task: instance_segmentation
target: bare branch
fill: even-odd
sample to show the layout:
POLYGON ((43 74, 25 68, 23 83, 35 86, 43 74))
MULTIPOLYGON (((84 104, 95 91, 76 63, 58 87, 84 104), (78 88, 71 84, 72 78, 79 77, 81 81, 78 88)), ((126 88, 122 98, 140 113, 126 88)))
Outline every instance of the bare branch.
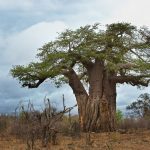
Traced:
POLYGON ((27 86, 29 88, 37 88, 40 84, 44 82, 46 78, 42 78, 44 79, 39 79, 37 83, 25 83, 21 86, 26 87, 27 86))
POLYGON ((82 63, 85 68, 90 68, 88 67, 94 64, 89 60, 90 59, 86 60, 83 58, 81 57, 83 56, 72 51, 70 52, 70 56, 75 58, 77 60, 82 63))
POLYGON ((130 84, 134 86, 137 85, 146 86, 147 87, 150 81, 150 79, 144 79, 143 81, 143 78, 149 78, 150 76, 150 75, 140 75, 138 76, 120 76, 112 77, 111 80, 116 83, 125 83, 130 84))
POLYGON ((80 93, 87 95, 88 95, 85 89, 78 76, 74 70, 73 69, 69 69, 71 70, 66 71, 63 73, 65 77, 67 77, 69 80, 69 84, 71 88, 72 88, 75 95, 78 94, 82 94, 80 93))
POLYGON ((144 62, 146 61, 139 55, 137 54, 139 53, 135 52, 131 49, 130 50, 131 52, 138 57, 138 58, 144 62))

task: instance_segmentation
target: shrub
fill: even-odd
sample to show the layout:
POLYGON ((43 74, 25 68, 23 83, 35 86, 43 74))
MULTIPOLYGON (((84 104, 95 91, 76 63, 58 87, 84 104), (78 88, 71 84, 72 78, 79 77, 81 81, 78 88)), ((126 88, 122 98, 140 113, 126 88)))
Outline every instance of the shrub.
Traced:
POLYGON ((116 113, 116 120, 117 124, 121 123, 121 122, 123 119, 123 114, 121 110, 117 110, 116 113))

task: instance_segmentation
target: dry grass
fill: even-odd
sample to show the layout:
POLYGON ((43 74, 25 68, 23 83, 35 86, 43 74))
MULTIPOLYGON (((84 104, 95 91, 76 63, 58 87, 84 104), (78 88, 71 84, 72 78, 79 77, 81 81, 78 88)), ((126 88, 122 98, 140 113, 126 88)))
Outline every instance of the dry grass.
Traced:
POLYGON ((71 109, 65 109, 60 112, 56 112, 54 113, 51 109, 49 102, 48 109, 47 108, 41 113, 34 110, 32 104, 32 111, 24 111, 20 112, 19 116, 0 116, 0 150, 142 150, 150 150, 150 119, 125 118, 119 123, 117 127, 118 131, 117 132, 103 133, 83 133, 81 132, 78 120, 78 116, 68 117, 64 115, 65 111, 71 109))
MULTIPOLYGON (((38 140, 35 145, 36 145, 35 150, 142 150, 140 149, 146 150, 150 150, 150 131, 148 130, 134 130, 130 131, 126 132, 128 133, 122 134, 118 132, 106 133, 91 133, 90 136, 90 140, 88 144, 87 141, 87 134, 82 134, 80 138, 78 137, 74 138, 65 136, 59 135, 57 141, 57 145, 52 145, 50 144, 46 147, 48 148, 43 148, 41 143, 38 140)), ((0 150, 26 150, 26 142, 15 138, 16 137, 9 137, 5 135, 1 135, 0 138, 0 150)))

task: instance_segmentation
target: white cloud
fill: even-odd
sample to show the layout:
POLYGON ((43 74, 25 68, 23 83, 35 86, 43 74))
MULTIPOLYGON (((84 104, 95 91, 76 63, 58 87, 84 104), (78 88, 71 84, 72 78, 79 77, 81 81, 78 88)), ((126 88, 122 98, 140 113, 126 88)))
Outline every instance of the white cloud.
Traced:
MULTIPOLYGON (((150 1, 148 0, 142 0, 144 1, 138 0, 124 0, 126 1, 120 0, 100 0, 102 1, 96 0, 91 1, 89 0, 82 0, 81 3, 76 3, 79 5, 75 5, 70 8, 71 10, 75 10, 75 12, 70 14, 69 13, 69 17, 65 18, 67 22, 69 22, 72 26, 77 25, 77 26, 82 25, 89 24, 97 22, 99 22, 103 24, 118 22, 129 22, 135 25, 140 26, 145 25, 150 26, 150 17, 148 16, 150 13, 150 8, 149 10, 150 5, 150 1)), ((68 15, 67 13, 66 17, 68 15)))
POLYGON ((48 42, 52 40, 56 37, 57 33, 62 31, 66 28, 66 24, 62 22, 58 21, 54 21, 56 22, 41 22, 30 27, 5 39, 5 51, 2 52, 3 56, 3 63, 8 64, 20 64, 28 62, 33 60, 34 59, 37 52, 37 49, 41 47, 43 44, 48 42))
POLYGON ((107 21, 105 22, 111 23, 115 21, 116 22, 122 22, 120 21, 130 22, 134 24, 135 25, 141 26, 144 25, 150 26, 150 16, 149 18, 150 11, 149 6, 150 8, 150 1, 148 0, 126 0, 122 5, 113 11, 111 16, 105 20, 107 21))
POLYGON ((28 0, 23 1, 17 0, 0 0, 0 9, 3 10, 7 9, 7 10, 11 9, 24 8, 28 8, 32 6, 32 1, 28 0))
MULTIPOLYGON (((72 25, 77 24, 84 24, 96 22, 106 23, 110 23, 118 21, 126 21, 134 23, 136 25, 141 25, 145 24, 150 26, 150 20, 148 16, 150 13, 150 1, 148 0, 142 0, 144 1, 138 0, 100 0, 75 0, 77 1, 71 0, 70 1, 64 0, 61 1, 57 0, 37 0, 26 0, 22 1, 18 0, 0 0, 0 10, 13 11, 13 14, 16 10, 16 14, 19 12, 23 12, 27 15, 40 14, 40 18, 42 14, 47 16, 48 20, 49 19, 55 15, 56 15, 57 19, 60 18, 72 24, 72 25), (52 12, 52 15, 49 13, 52 12)), ((38 15, 36 16, 39 17, 38 15)))
POLYGON ((68 8, 69 9, 71 13, 66 14, 67 18, 64 19, 72 25, 70 26, 76 26, 78 27, 82 25, 90 24, 94 24, 95 22, 99 22, 103 24, 104 24, 104 21, 110 17, 114 11, 114 10, 119 9, 119 8, 121 5, 122 4, 120 0, 91 0, 82 0, 79 2, 78 0, 76 4, 71 5, 70 9, 68 8))
POLYGON ((58 3, 54 2, 56 1, 48 0, 26 0, 22 1, 18 0, 0 0, 0 10, 16 10, 27 11, 42 10, 56 10, 54 9, 58 8, 58 3))

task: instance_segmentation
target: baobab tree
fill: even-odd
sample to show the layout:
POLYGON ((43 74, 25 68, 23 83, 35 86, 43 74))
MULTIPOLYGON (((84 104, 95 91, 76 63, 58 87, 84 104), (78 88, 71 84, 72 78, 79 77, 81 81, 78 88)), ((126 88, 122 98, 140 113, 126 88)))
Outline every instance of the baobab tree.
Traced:
POLYGON ((78 109, 80 124, 83 131, 111 131, 115 130, 116 94, 116 85, 125 83, 130 84, 133 86, 148 86, 150 79, 150 32, 148 28, 144 27, 138 28, 128 23, 115 23, 108 25, 102 30, 100 24, 88 25, 75 30, 67 30, 59 34, 56 40, 49 42, 39 49, 37 56, 40 61, 33 62, 26 66, 21 66, 19 65, 15 66, 10 70, 13 77, 19 80, 23 87, 36 88, 46 80, 53 80, 57 86, 66 83, 71 87, 76 98, 78 109))

